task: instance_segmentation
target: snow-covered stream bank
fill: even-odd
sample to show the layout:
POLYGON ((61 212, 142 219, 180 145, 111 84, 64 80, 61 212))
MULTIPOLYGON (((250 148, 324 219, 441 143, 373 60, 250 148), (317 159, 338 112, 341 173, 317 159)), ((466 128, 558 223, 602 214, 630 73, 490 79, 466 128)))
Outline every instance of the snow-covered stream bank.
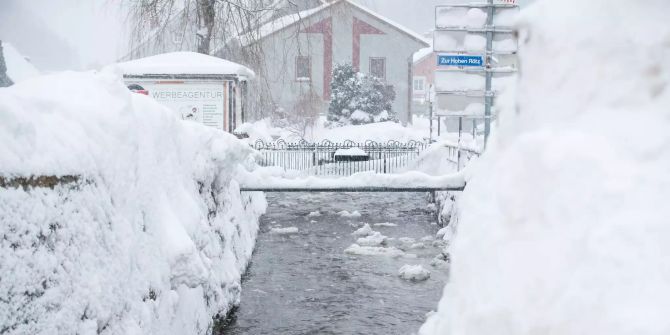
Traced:
POLYGON ((667 16, 670 6, 667 0, 624 1, 618 0, 565 0, 561 1, 537 1, 523 11, 519 25, 521 71, 516 95, 501 97, 499 125, 486 152, 473 168, 467 186, 458 202, 459 224, 450 250, 452 258, 450 278, 437 311, 420 330, 421 335, 546 335, 583 334, 635 335, 670 334, 670 223, 670 83, 670 27, 667 16))
POLYGON ((447 270, 442 263, 435 267, 431 266, 433 259, 442 249, 443 241, 433 241, 438 230, 424 193, 287 193, 268 195, 268 210, 261 220, 261 231, 249 270, 244 279, 241 304, 231 319, 231 323, 221 331, 221 335, 256 334, 411 334, 417 331, 429 312, 434 309, 447 277, 447 270), (431 273, 426 281, 410 281, 424 279, 425 273, 412 265, 420 265, 431 273), (406 264, 402 277, 399 271, 406 264))
POLYGON ((32 176, 76 176, 79 181, 54 185, 0 186, 0 334, 207 334, 216 315, 225 315, 239 299, 241 274, 249 261, 258 229, 258 218, 265 210, 264 196, 256 193, 241 195, 233 174, 239 169, 254 168, 250 161, 251 149, 231 135, 190 122, 178 121, 171 112, 145 96, 130 93, 117 76, 110 74, 64 73, 33 79, 0 91, 0 185, 32 176))

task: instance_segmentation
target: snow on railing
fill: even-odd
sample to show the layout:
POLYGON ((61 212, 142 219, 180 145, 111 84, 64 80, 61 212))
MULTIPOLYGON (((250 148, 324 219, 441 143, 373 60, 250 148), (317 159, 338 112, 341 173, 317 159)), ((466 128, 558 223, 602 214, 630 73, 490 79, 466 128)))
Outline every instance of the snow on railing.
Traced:
POLYGON ((383 174, 395 173, 400 171, 418 158, 422 151, 428 147, 428 143, 416 141, 403 142, 393 141, 382 143, 371 141, 359 143, 348 140, 340 143, 331 142, 327 140, 317 143, 303 141, 290 143, 280 140, 273 142, 266 142, 259 140, 253 146, 259 153, 258 164, 263 167, 274 166, 282 167, 286 170, 296 170, 308 175, 327 175, 348 176, 359 172, 372 171, 383 174))

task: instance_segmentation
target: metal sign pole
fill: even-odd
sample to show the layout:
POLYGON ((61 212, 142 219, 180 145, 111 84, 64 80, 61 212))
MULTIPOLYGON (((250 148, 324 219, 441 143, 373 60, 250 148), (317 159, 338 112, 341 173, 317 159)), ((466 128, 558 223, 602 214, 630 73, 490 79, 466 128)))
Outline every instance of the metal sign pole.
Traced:
POLYGON ((433 103, 431 95, 432 87, 430 84, 429 89, 428 97, 429 107, 429 132, 430 130, 429 139, 429 143, 433 143, 433 103))
MULTIPOLYGON (((486 48, 486 59, 485 72, 486 76, 485 99, 485 121, 484 148, 486 147, 490 133, 491 123, 491 110, 493 102, 492 81, 492 77, 493 73, 491 72, 492 66, 493 44, 493 33, 492 29, 487 29, 486 36, 487 41, 486 48)), ((493 26, 493 20, 495 12, 495 8, 493 5, 493 0, 488 0, 488 2, 491 6, 488 7, 487 27, 492 28, 493 26)))

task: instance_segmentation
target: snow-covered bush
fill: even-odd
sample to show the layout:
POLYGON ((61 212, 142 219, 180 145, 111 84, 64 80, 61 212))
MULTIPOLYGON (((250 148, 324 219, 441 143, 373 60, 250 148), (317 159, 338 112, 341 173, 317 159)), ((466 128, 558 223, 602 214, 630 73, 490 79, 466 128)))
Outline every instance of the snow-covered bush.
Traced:
POLYGON ((178 120, 173 113, 146 96, 130 93, 115 74, 63 73, 34 79, 0 90, 0 248, 0 334, 205 334, 211 329, 214 317, 225 315, 240 296, 240 277, 251 255, 258 228, 257 219, 266 206, 261 194, 241 194, 234 175, 239 169, 252 168, 250 148, 230 135, 195 123, 178 120), (23 178, 45 176, 47 182, 35 183, 23 178))
POLYGON ((521 73, 516 94, 500 97, 501 107, 499 126, 484 154, 471 171, 472 175, 458 203, 459 224, 451 249, 450 281, 446 286, 438 311, 430 317, 419 333, 423 335, 452 334, 528 335, 533 334, 670 334, 670 284, 670 205, 670 131, 670 67, 667 62, 670 52, 670 26, 667 22, 670 4, 667 0, 624 1, 600 0, 565 0, 561 1, 537 1, 522 12, 519 23, 521 73))
POLYGON ((351 64, 343 64, 335 67, 333 71, 333 79, 331 85, 332 97, 328 113, 328 121, 342 125, 354 124, 354 125, 388 121, 397 121, 397 117, 392 109, 392 103, 395 99, 395 92, 392 87, 386 85, 378 78, 356 71, 351 64))

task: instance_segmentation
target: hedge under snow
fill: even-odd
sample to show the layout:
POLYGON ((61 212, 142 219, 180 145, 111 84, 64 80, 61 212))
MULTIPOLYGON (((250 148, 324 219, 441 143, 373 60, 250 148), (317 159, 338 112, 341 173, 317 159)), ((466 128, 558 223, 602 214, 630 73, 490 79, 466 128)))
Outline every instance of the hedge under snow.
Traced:
POLYGON ((550 334, 670 334, 670 205, 670 64, 670 27, 667 16, 670 6, 667 0, 624 1, 620 0, 565 0, 561 1, 537 1, 524 11, 519 21, 521 70, 515 107, 504 106, 496 136, 474 169, 460 201, 458 230, 451 248, 452 261, 450 277, 438 310, 421 329, 420 334, 482 334, 513 335, 550 334))
POLYGON ((116 74, 63 73, 32 79, 0 91, 0 174, 5 179, 35 176, 75 176, 79 181, 48 187, 0 187, 0 334, 203 334, 211 330, 213 316, 225 314, 240 297, 240 275, 250 259, 258 227, 257 219, 265 209, 265 200, 261 194, 241 195, 233 176, 236 169, 253 168, 250 160, 251 150, 232 136, 194 123, 177 120, 170 111, 145 96, 130 93, 116 74))

